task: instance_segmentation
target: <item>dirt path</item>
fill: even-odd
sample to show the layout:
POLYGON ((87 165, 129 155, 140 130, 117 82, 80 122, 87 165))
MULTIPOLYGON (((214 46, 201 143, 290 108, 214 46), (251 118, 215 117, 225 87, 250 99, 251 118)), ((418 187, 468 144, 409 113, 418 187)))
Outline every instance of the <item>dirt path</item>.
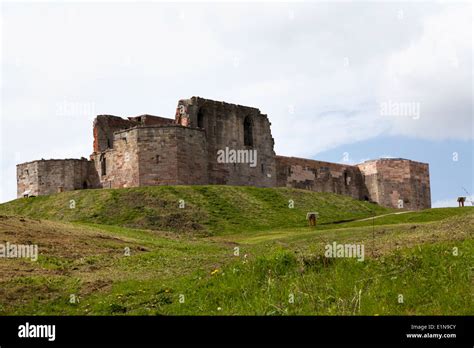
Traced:
POLYGON ((392 215, 396 215, 408 213, 412 213, 412 211, 403 211, 401 212, 390 213, 386 214, 380 215, 373 217, 366 218, 352 221, 353 222, 361 221, 365 221, 374 219, 386 216, 392 215))

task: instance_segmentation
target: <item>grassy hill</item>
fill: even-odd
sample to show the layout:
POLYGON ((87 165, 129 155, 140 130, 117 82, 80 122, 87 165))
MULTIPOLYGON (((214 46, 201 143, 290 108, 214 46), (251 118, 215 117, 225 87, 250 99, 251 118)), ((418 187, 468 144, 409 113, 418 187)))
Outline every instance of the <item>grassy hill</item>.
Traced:
POLYGON ((53 195, 19 199, 0 205, 0 214, 15 214, 34 218, 94 223, 179 232, 190 232, 216 235, 230 233, 234 231, 249 231, 273 228, 307 226, 306 213, 313 211, 319 212, 319 224, 324 224, 354 220, 390 212, 390 210, 377 205, 330 193, 318 193, 302 190, 282 188, 266 188, 219 186, 163 186, 122 189, 94 190, 82 190, 66 192, 53 195), (294 208, 289 208, 290 199, 294 202, 294 208), (184 208, 179 208, 180 200, 184 201, 184 208), (71 200, 75 203, 71 209, 71 200))
POLYGON ((67 192, 51 196, 17 200, 0 205, 0 243, 37 244, 40 252, 38 260, 0 258, 0 315, 237 315, 474 315, 472 257, 474 253, 474 211, 472 207, 436 209, 398 214, 388 209, 342 196, 287 189, 266 189, 214 186, 191 187, 181 186, 67 192), (354 258, 324 258, 325 246, 334 242, 364 245, 365 250, 363 263, 354 258), (315 228, 308 227, 305 218, 307 211, 319 211, 321 223, 315 228), (290 198, 296 203, 293 209, 287 208, 290 198), (180 198, 185 201, 185 209, 178 208, 180 198), (70 209, 70 199, 75 199, 76 208, 70 209), (379 216, 371 220, 373 212, 379 216))

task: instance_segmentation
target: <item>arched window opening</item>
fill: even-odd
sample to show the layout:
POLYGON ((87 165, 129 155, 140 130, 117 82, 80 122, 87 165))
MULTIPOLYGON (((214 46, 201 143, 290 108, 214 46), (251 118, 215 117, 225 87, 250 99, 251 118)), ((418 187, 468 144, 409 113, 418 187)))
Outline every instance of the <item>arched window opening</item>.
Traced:
POLYGON ((101 160, 101 175, 104 176, 106 175, 106 161, 105 157, 102 157, 101 160))
POLYGON ((244 145, 247 146, 253 146, 253 133, 252 124, 251 120, 249 116, 247 116, 244 121, 244 145))
POLYGON ((348 175, 347 171, 344 171, 344 182, 346 186, 350 184, 350 177, 348 175))
POLYGON ((199 110, 197 117, 198 127, 200 128, 204 128, 204 115, 202 111, 203 110, 199 110))

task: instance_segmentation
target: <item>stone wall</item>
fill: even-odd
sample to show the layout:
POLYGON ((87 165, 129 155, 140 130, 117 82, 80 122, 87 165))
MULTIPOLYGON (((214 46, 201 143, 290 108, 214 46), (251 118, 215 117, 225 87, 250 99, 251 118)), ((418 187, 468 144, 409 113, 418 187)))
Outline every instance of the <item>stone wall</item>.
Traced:
POLYGON ((24 192, 29 190, 31 195, 47 195, 59 192, 80 189, 95 188, 99 186, 98 179, 94 174, 95 170, 92 162, 82 157, 82 159, 44 160, 40 160, 17 165, 17 196, 22 197, 24 192))
POLYGON ((203 128, 207 144, 207 160, 209 184, 248 185, 262 187, 274 187, 276 182, 274 143, 270 128, 268 117, 255 108, 204 99, 197 97, 179 101, 176 113, 176 123, 188 127, 203 128), (257 159, 256 163, 218 163, 218 151, 231 151, 249 151, 256 150, 257 159))
POLYGON ((126 130, 115 132, 114 141, 114 148, 92 155, 98 173, 101 179, 102 187, 107 188, 114 188, 161 185, 196 184, 208 184, 207 167, 207 156, 206 143, 203 130, 170 124, 162 126, 141 126, 126 130))
POLYGON ((361 172, 364 177, 364 183, 367 188, 369 195, 370 199, 376 202, 380 202, 382 198, 380 189, 378 172, 377 169, 377 161, 367 161, 357 165, 361 172))
POLYGON ((411 195, 409 198, 410 202, 408 205, 409 208, 414 210, 431 208, 431 192, 430 183, 429 164, 412 161, 408 161, 410 162, 410 173, 411 195))
POLYGON ((173 119, 165 118, 146 114, 134 117, 129 117, 127 120, 120 117, 111 115, 98 115, 93 122, 93 137, 94 135, 93 151, 97 153, 105 151, 114 147, 114 133, 118 131, 132 128, 137 126, 162 125, 171 124, 175 122, 173 119))
POLYGON ((114 132, 121 130, 131 128, 136 124, 134 122, 117 116, 107 115, 99 115, 94 119, 93 126, 93 135, 94 139, 93 146, 93 151, 96 153, 105 151, 114 147, 114 132))
POLYGON ((101 187, 106 188, 113 188, 132 187, 139 186, 138 165, 138 133, 137 128, 129 130, 119 131, 114 134, 114 148, 98 153, 92 153, 91 158, 95 164, 96 171, 100 177, 101 187))
POLYGON ((173 119, 156 116, 146 114, 134 117, 128 117, 128 119, 134 123, 134 125, 150 126, 152 125, 156 126, 157 125, 167 125, 174 124, 175 120, 173 119))
POLYGON ((175 125, 169 125, 167 126, 138 128, 139 134, 139 170, 140 186, 161 185, 200 184, 208 184, 206 141, 203 130, 175 125))
POLYGON ((367 161, 358 165, 364 176, 366 186, 372 199, 381 205, 396 208, 402 208, 414 210, 431 208, 431 202, 429 176, 429 168, 428 164, 413 161, 404 159, 393 159, 392 158, 367 161))
POLYGON ((31 195, 39 196, 38 168, 38 161, 33 161, 16 165, 17 189, 17 197, 22 197, 24 192, 29 191, 31 195))
POLYGON ((276 185, 280 187, 289 187, 310 190, 318 192, 330 192, 347 195, 359 200, 369 200, 370 197, 364 183, 364 179, 358 167, 354 166, 313 160, 292 157, 276 156, 276 164, 277 180, 276 185))

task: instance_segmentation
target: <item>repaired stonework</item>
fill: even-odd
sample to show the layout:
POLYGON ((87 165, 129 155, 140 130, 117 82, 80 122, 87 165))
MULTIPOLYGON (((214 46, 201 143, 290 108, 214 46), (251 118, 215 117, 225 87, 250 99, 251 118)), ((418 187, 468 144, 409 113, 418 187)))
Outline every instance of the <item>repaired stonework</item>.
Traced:
POLYGON ((25 195, 47 195, 63 191, 94 188, 114 188, 165 185, 197 185, 212 184, 265 187, 290 187, 321 192, 332 192, 350 196, 356 199, 376 202, 384 206, 417 210, 431 207, 429 172, 428 164, 402 159, 379 159, 356 165, 346 165, 292 157, 276 156, 268 117, 255 108, 215 101, 196 97, 179 100, 174 120, 147 114, 126 119, 110 115, 98 115, 93 124, 93 152, 89 159, 41 160, 17 164, 17 197, 25 195), (219 163, 217 153, 226 149, 256 151, 258 163, 219 163))

